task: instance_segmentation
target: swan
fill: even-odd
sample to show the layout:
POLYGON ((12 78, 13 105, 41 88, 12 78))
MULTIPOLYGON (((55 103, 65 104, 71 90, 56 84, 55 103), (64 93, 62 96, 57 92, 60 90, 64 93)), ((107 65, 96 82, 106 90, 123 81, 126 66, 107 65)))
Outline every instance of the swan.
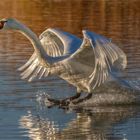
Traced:
POLYGON ((56 105, 68 105, 71 103, 76 104, 88 99, 92 97, 95 88, 96 88, 108 81, 109 77, 115 77, 114 71, 120 71, 126 68, 127 64, 127 59, 125 53, 116 45, 109 39, 103 36, 87 30, 82 30, 83 39, 78 38, 78 37, 67 32, 61 31, 60 29, 50 28, 45 30, 38 38, 36 34, 22 23, 17 20, 13 18, 9 18, 0 20, 0 30, 15 30, 20 32, 28 38, 32 44, 34 51, 32 55, 26 63, 17 70, 22 71, 21 76, 22 79, 28 79, 29 82, 36 78, 40 78, 49 76, 56 75, 65 80, 69 83, 76 87, 77 91, 75 95, 71 97, 59 100, 49 97, 48 98, 49 101, 56 105), (88 93, 85 97, 81 98, 80 96, 82 92, 88 93))

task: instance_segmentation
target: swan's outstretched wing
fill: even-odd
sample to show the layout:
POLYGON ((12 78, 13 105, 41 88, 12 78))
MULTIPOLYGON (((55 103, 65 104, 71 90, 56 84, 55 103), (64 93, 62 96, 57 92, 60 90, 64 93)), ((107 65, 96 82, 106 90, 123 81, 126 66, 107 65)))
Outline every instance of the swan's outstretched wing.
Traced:
MULTIPOLYGON (((97 34, 92 32, 87 31, 83 31, 84 38, 81 47, 73 54, 67 59, 68 64, 76 63, 77 60, 77 67, 79 63, 81 63, 85 66, 89 67, 90 69, 88 72, 87 70, 85 71, 90 73, 86 73, 89 84, 88 82, 89 87, 93 89, 106 81, 108 76, 113 70, 114 69, 123 69, 125 68, 127 63, 126 56, 121 49, 120 49, 108 39, 103 36, 97 34), (92 56, 91 54, 92 51, 92 56)), ((84 67, 78 67, 80 68, 78 70, 80 74, 82 70, 84 73, 84 69, 86 69, 86 67, 82 68, 84 67)), ((75 72, 75 68, 74 67, 73 69, 71 65, 71 71, 74 69, 75 72)))
POLYGON ((53 56, 51 57, 62 56, 64 53, 64 45, 60 38, 60 37, 55 34, 49 29, 45 30, 39 37, 39 38, 41 42, 42 46, 48 55, 53 56))
MULTIPOLYGON (((80 47, 81 41, 79 38, 69 33, 65 32, 62 31, 57 29, 52 29, 52 28, 44 31, 39 37, 41 42, 42 46, 48 55, 52 56, 54 59, 58 59, 59 61, 59 57, 64 57, 62 56, 70 54, 77 50, 78 47, 80 47)), ((23 66, 18 69, 20 71, 24 71, 21 73, 22 79, 28 79, 28 81, 32 81, 34 78, 39 77, 39 79, 44 76, 46 77, 48 75, 49 71, 46 67, 41 65, 40 62, 40 61, 37 56, 36 52, 34 52, 32 56, 30 58, 23 66)))
POLYGON ((80 46, 82 41, 76 36, 67 32, 62 31, 58 29, 50 28, 46 30, 45 30, 39 37, 43 47, 46 51, 47 54, 51 56, 56 57, 69 54, 74 53, 80 46))

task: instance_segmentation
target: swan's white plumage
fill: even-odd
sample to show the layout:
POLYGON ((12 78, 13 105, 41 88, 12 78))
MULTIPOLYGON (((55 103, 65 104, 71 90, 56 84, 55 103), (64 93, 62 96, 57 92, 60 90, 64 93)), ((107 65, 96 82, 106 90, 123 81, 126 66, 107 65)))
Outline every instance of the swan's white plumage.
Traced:
POLYGON ((64 45, 60 38, 52 32, 51 31, 47 29, 47 30, 42 33, 39 38, 40 38, 41 43, 47 54, 53 57, 62 56, 64 53, 64 45))
POLYGON ((54 74, 56 74, 78 88, 85 91, 91 92, 94 88, 99 86, 105 82, 114 69, 116 70, 123 69, 125 68, 127 63, 126 58, 126 56, 122 50, 120 49, 113 43, 108 39, 103 36, 97 34, 89 31, 83 31, 83 37, 84 35, 83 41, 77 37, 66 32, 61 31, 57 29, 48 29, 42 33, 39 38, 40 38, 41 43, 47 55, 51 56, 54 60, 58 60, 50 67, 49 66, 47 67, 41 64, 40 62, 35 51, 33 54, 26 64, 22 66, 22 67, 18 69, 22 71, 21 75, 23 79, 28 78, 31 82, 34 78, 39 77, 39 79, 44 76, 48 76, 49 73, 54 74))
POLYGON ((55 57, 64 55, 68 55, 73 53, 78 49, 81 44, 82 40, 76 36, 67 32, 61 31, 60 29, 48 28, 50 29, 45 30, 39 37, 42 44, 42 45, 46 51, 48 55, 55 57))
MULTIPOLYGON (((82 41, 77 37, 69 33, 62 31, 58 29, 48 28, 50 29, 45 30, 39 37, 41 43, 47 55, 48 54, 50 56, 55 58, 58 57, 58 60, 60 56, 61 57, 70 55, 77 50, 80 45, 82 41)), ((39 79, 44 76, 48 76, 49 72, 49 68, 42 67, 36 54, 36 52, 33 53, 33 54, 27 62, 17 70, 22 71, 24 71, 21 73, 22 79, 28 78, 28 81, 32 81, 34 78, 39 77, 39 79)))
POLYGON ((59 63, 60 69, 63 69, 63 73, 59 75, 61 77, 77 87, 83 90, 87 89, 90 93, 95 87, 99 86, 106 81, 109 76, 113 71, 114 70, 124 69, 125 68, 127 63, 126 58, 126 56, 121 49, 120 49, 108 39, 103 36, 97 34, 92 32, 87 31, 83 31, 84 38, 82 43, 78 50, 72 54, 72 55, 59 63))
POLYGON ((89 83, 93 89, 97 86, 99 86, 106 81, 107 78, 110 73, 115 69, 115 70, 119 68, 120 69, 124 69, 126 67, 127 63, 126 56, 122 50, 120 49, 108 39, 103 36, 97 34, 92 32, 86 31, 84 32, 83 32, 85 39, 87 39, 89 40, 89 44, 92 48, 94 53, 95 59, 95 61, 93 71, 90 75, 89 78, 90 78, 89 83), (115 65, 115 61, 116 63, 118 65, 115 65), (120 60, 121 58, 121 62, 120 60))

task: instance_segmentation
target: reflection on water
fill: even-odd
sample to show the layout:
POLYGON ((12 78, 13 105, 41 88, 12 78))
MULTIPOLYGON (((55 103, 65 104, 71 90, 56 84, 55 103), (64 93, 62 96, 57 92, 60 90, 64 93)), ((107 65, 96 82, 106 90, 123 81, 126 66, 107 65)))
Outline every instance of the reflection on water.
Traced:
MULTIPOLYGON (((121 133, 118 135, 116 130, 119 128, 117 128, 114 132, 113 127, 114 125, 119 126, 119 124, 122 124, 127 122, 127 121, 132 119, 132 118, 140 109, 139 107, 132 107, 128 106, 130 107, 98 107, 88 108, 81 110, 76 111, 76 117, 73 119, 67 122, 66 123, 64 128, 60 130, 62 124, 57 124, 56 120, 51 120, 40 115, 34 115, 30 112, 24 116, 21 117, 20 122, 21 128, 25 128, 28 132, 30 138, 34 140, 38 139, 38 140, 42 139, 53 140, 75 140, 73 139, 80 140, 100 140, 113 139, 118 140, 123 139, 124 136, 128 137, 125 133, 121 133)), ((134 124, 136 120, 133 120, 134 124)), ((125 126, 126 128, 129 126, 125 126)), ((131 128, 133 132, 133 130, 131 127, 130 130, 131 128)))
MULTIPOLYGON (((140 115, 136 113, 139 112, 139 107, 134 106, 132 107, 110 107, 96 108, 66 112, 60 109, 55 108, 51 109, 39 110, 36 101, 36 93, 41 92, 41 93, 46 92, 55 97, 64 97, 69 96, 75 93, 75 88, 56 77, 51 77, 29 83, 20 79, 19 74, 16 69, 24 63, 32 54, 33 50, 29 41, 18 33, 9 31, 7 32, 0 32, 0 140, 19 140, 36 139, 40 140, 49 139, 89 139, 96 139, 100 140, 105 139, 123 139, 125 133, 128 140, 136 140, 140 139, 139 128, 140 130, 140 115)), ((125 78, 138 87, 140 86, 140 7, 139 9, 140 2, 136 0, 120 1, 116 0, 102 1, 104 0, 69 0, 71 1, 63 0, 34 0, 30 1, 26 0, 4 0, 0 4, 0 18, 9 17, 14 17, 26 24, 35 31, 38 35, 47 28, 52 27, 57 27, 75 34, 81 37, 81 29, 88 29, 104 35, 110 38, 120 45, 120 46, 128 56, 128 66, 124 74, 124 78, 125 78)), ((128 91, 120 91, 116 87, 112 92, 122 94, 128 91)), ((105 92, 107 88, 100 88, 100 93, 105 92)))
POLYGON ((39 116, 34 116, 29 112, 27 116, 22 116, 22 118, 20 120, 21 128, 22 128, 28 129, 28 134, 30 138, 34 140, 47 139, 58 139, 55 136, 55 135, 59 130, 59 126, 55 125, 54 122, 55 121, 49 121, 48 119, 44 119, 39 116))

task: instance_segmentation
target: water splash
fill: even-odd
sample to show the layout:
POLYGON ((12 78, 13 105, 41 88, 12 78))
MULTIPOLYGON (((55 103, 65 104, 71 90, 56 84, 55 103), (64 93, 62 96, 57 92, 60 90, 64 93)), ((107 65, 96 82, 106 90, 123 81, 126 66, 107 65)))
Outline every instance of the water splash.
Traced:
MULTIPOLYGON (((76 105, 70 104, 70 107, 82 107, 104 105, 124 105, 140 104, 140 96, 139 92, 140 90, 138 90, 140 87, 138 86, 139 82, 133 81, 128 81, 132 88, 127 88, 120 85, 115 82, 114 83, 112 82, 106 84, 94 90, 92 98, 88 100, 83 102, 76 105), (136 89, 137 86, 137 91, 136 89)), ((36 100, 39 104, 40 108, 46 107, 50 107, 53 106, 53 103, 49 102, 48 99, 49 95, 47 93, 43 92, 38 92, 36 96, 36 100)))
POLYGON ((52 102, 48 101, 48 97, 49 97, 51 96, 47 93, 43 91, 38 91, 36 95, 36 101, 38 104, 38 109, 41 110, 47 109, 45 108, 48 107, 48 108, 54 105, 52 102))

